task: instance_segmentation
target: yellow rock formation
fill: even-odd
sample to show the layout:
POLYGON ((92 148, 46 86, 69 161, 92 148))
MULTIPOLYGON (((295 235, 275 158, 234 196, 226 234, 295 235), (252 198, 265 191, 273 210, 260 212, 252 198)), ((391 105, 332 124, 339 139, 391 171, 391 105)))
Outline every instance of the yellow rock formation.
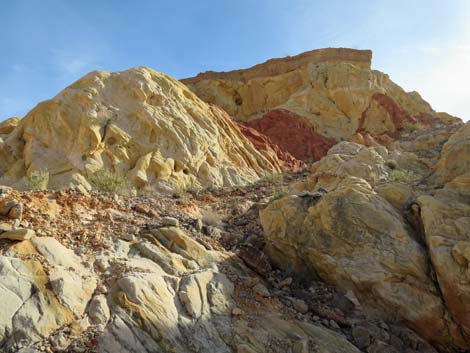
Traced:
POLYGON ((440 118, 451 123, 457 120, 447 115, 436 115, 429 104, 423 100, 417 92, 406 92, 392 81, 388 75, 371 69, 371 51, 329 48, 304 53, 296 56, 279 59, 273 59, 245 70, 218 73, 212 72, 204 73, 192 78, 182 80, 204 101, 216 104, 237 118, 246 121, 259 118, 272 109, 282 108, 294 112, 302 117, 320 134, 342 140, 351 138, 355 132, 359 130, 375 135, 389 134, 394 135, 408 121, 415 124, 428 124, 430 118, 440 118))
POLYGON ((85 178, 104 167, 128 178, 138 187, 152 185, 163 189, 200 187, 237 185, 252 181, 267 173, 280 171, 281 164, 275 155, 257 151, 233 123, 220 110, 207 105, 182 84, 173 78, 144 67, 133 69, 116 73, 100 71, 92 72, 67 88, 50 100, 40 103, 19 123, 16 129, 9 129, 13 122, 5 122, 0 127, 0 132, 9 132, 0 143, 0 167, 1 183, 21 187, 26 184, 26 177, 39 170, 47 170, 50 174, 49 188, 58 188, 72 183, 87 185, 85 178))

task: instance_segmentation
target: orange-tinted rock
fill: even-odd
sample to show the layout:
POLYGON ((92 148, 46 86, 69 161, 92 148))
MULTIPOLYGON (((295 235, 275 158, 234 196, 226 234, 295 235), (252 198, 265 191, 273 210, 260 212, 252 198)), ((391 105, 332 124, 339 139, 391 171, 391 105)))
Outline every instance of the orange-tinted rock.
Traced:
POLYGON ((293 56, 271 59, 263 63, 254 66, 247 69, 235 70, 227 72, 219 72, 209 71, 201 73, 194 77, 181 80, 184 84, 191 84, 206 80, 214 80, 221 79, 245 82, 255 78, 265 77, 269 77, 281 74, 298 69, 307 64, 329 62, 333 63, 338 62, 344 62, 370 69, 372 57, 372 50, 361 50, 345 48, 324 48, 306 52, 293 56))
POLYGON ((232 123, 234 127, 238 128, 243 135, 248 138, 258 151, 263 153, 266 157, 270 157, 278 163, 280 163, 283 170, 296 172, 306 168, 306 164, 301 160, 294 157, 288 152, 281 147, 273 143, 267 136, 253 128, 239 123, 230 117, 227 113, 217 106, 211 105, 211 108, 218 110, 223 113, 227 120, 232 123))
POLYGON ((380 93, 375 93, 371 98, 369 106, 362 114, 357 131, 358 133, 363 134, 367 132, 371 133, 375 138, 375 140, 381 143, 386 144, 399 137, 400 131, 404 129, 406 123, 426 127, 430 127, 438 118, 432 114, 424 112, 412 116, 390 96, 380 93), (387 127, 387 129, 378 133, 377 126, 382 128, 387 127), (384 114, 377 114, 378 107, 384 114))
POLYGON ((286 151, 296 158, 302 160, 307 160, 312 159, 316 161, 322 158, 327 152, 337 141, 333 138, 329 138, 315 132, 312 127, 307 125, 302 117, 295 113, 285 109, 276 109, 267 113, 260 119, 250 121, 245 124, 255 129, 268 137, 274 144, 278 145, 281 149, 286 151))

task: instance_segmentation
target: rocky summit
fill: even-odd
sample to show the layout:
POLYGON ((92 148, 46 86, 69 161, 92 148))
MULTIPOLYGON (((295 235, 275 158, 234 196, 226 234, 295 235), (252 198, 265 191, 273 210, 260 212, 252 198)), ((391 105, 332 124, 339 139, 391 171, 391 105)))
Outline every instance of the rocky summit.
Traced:
POLYGON ((372 51, 328 48, 268 61, 250 68, 228 72, 208 72, 179 81, 144 66, 120 72, 94 71, 74 83, 53 98, 39 104, 23 118, 11 118, 0 123, 0 351, 7 353, 73 352, 80 353, 185 353, 189 352, 266 353, 458 353, 470 351, 470 124, 445 113, 437 112, 415 92, 405 92, 385 74, 371 69, 372 51))

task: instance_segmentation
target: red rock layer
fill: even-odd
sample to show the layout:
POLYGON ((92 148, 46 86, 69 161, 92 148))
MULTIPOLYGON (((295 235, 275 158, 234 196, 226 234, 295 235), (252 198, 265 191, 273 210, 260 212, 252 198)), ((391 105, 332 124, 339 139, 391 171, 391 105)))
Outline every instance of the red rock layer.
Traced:
POLYGON ((253 144, 258 151, 265 151, 281 164, 282 170, 296 172, 306 169, 306 164, 302 161, 292 156, 291 154, 275 144, 266 136, 253 128, 244 125, 236 121, 222 109, 214 105, 210 105, 212 109, 217 109, 226 117, 227 121, 231 122, 234 126, 238 128, 241 133, 253 144))
MULTIPOLYGON (((389 115, 395 128, 395 131, 389 131, 379 136, 374 136, 378 141, 382 140, 387 141, 398 138, 402 129, 403 129, 406 122, 413 124, 419 124, 423 126, 430 127, 437 118, 428 113, 421 113, 416 116, 412 116, 390 97, 381 93, 375 93, 371 99, 371 103, 374 102, 378 103, 389 115)), ((363 134, 367 132, 366 119, 369 108, 362 113, 357 132, 363 134)))
POLYGON ((306 168, 306 164, 301 160, 297 159, 287 152, 283 150, 278 146, 272 143, 269 138, 265 135, 259 132, 253 128, 245 126, 237 122, 236 123, 241 131, 254 145, 257 149, 261 151, 266 150, 272 150, 276 154, 278 159, 284 162, 285 169, 293 171, 300 171, 306 168))
POLYGON ((315 132, 312 127, 308 126, 298 114, 285 109, 276 109, 269 112, 259 119, 248 122, 246 125, 257 130, 268 137, 271 141, 282 149, 288 152, 296 158, 304 161, 312 159, 316 161, 322 158, 327 152, 337 141, 333 138, 329 138, 315 132))

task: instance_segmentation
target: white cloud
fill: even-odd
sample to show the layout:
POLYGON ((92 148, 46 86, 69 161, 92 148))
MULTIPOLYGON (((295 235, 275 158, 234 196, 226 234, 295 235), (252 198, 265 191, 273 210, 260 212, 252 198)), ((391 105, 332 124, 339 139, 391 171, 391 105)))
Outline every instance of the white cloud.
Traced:
POLYGON ((426 47, 418 47, 418 51, 429 54, 437 54, 441 52, 442 50, 442 48, 435 46, 428 46, 426 47))
POLYGON ((24 65, 20 64, 15 64, 13 65, 12 65, 11 69, 16 72, 21 72, 25 71, 26 67, 24 65))
POLYGON ((92 65, 93 61, 86 57, 77 57, 73 58, 63 58, 60 63, 61 69, 67 73, 71 74, 75 74, 79 73, 83 70, 92 65))
POLYGON ((73 51, 58 49, 54 49, 50 52, 52 52, 53 61, 55 62, 59 69, 63 74, 76 76, 74 75, 81 74, 93 70, 96 66, 97 61, 92 52, 84 53, 77 51, 73 51))

